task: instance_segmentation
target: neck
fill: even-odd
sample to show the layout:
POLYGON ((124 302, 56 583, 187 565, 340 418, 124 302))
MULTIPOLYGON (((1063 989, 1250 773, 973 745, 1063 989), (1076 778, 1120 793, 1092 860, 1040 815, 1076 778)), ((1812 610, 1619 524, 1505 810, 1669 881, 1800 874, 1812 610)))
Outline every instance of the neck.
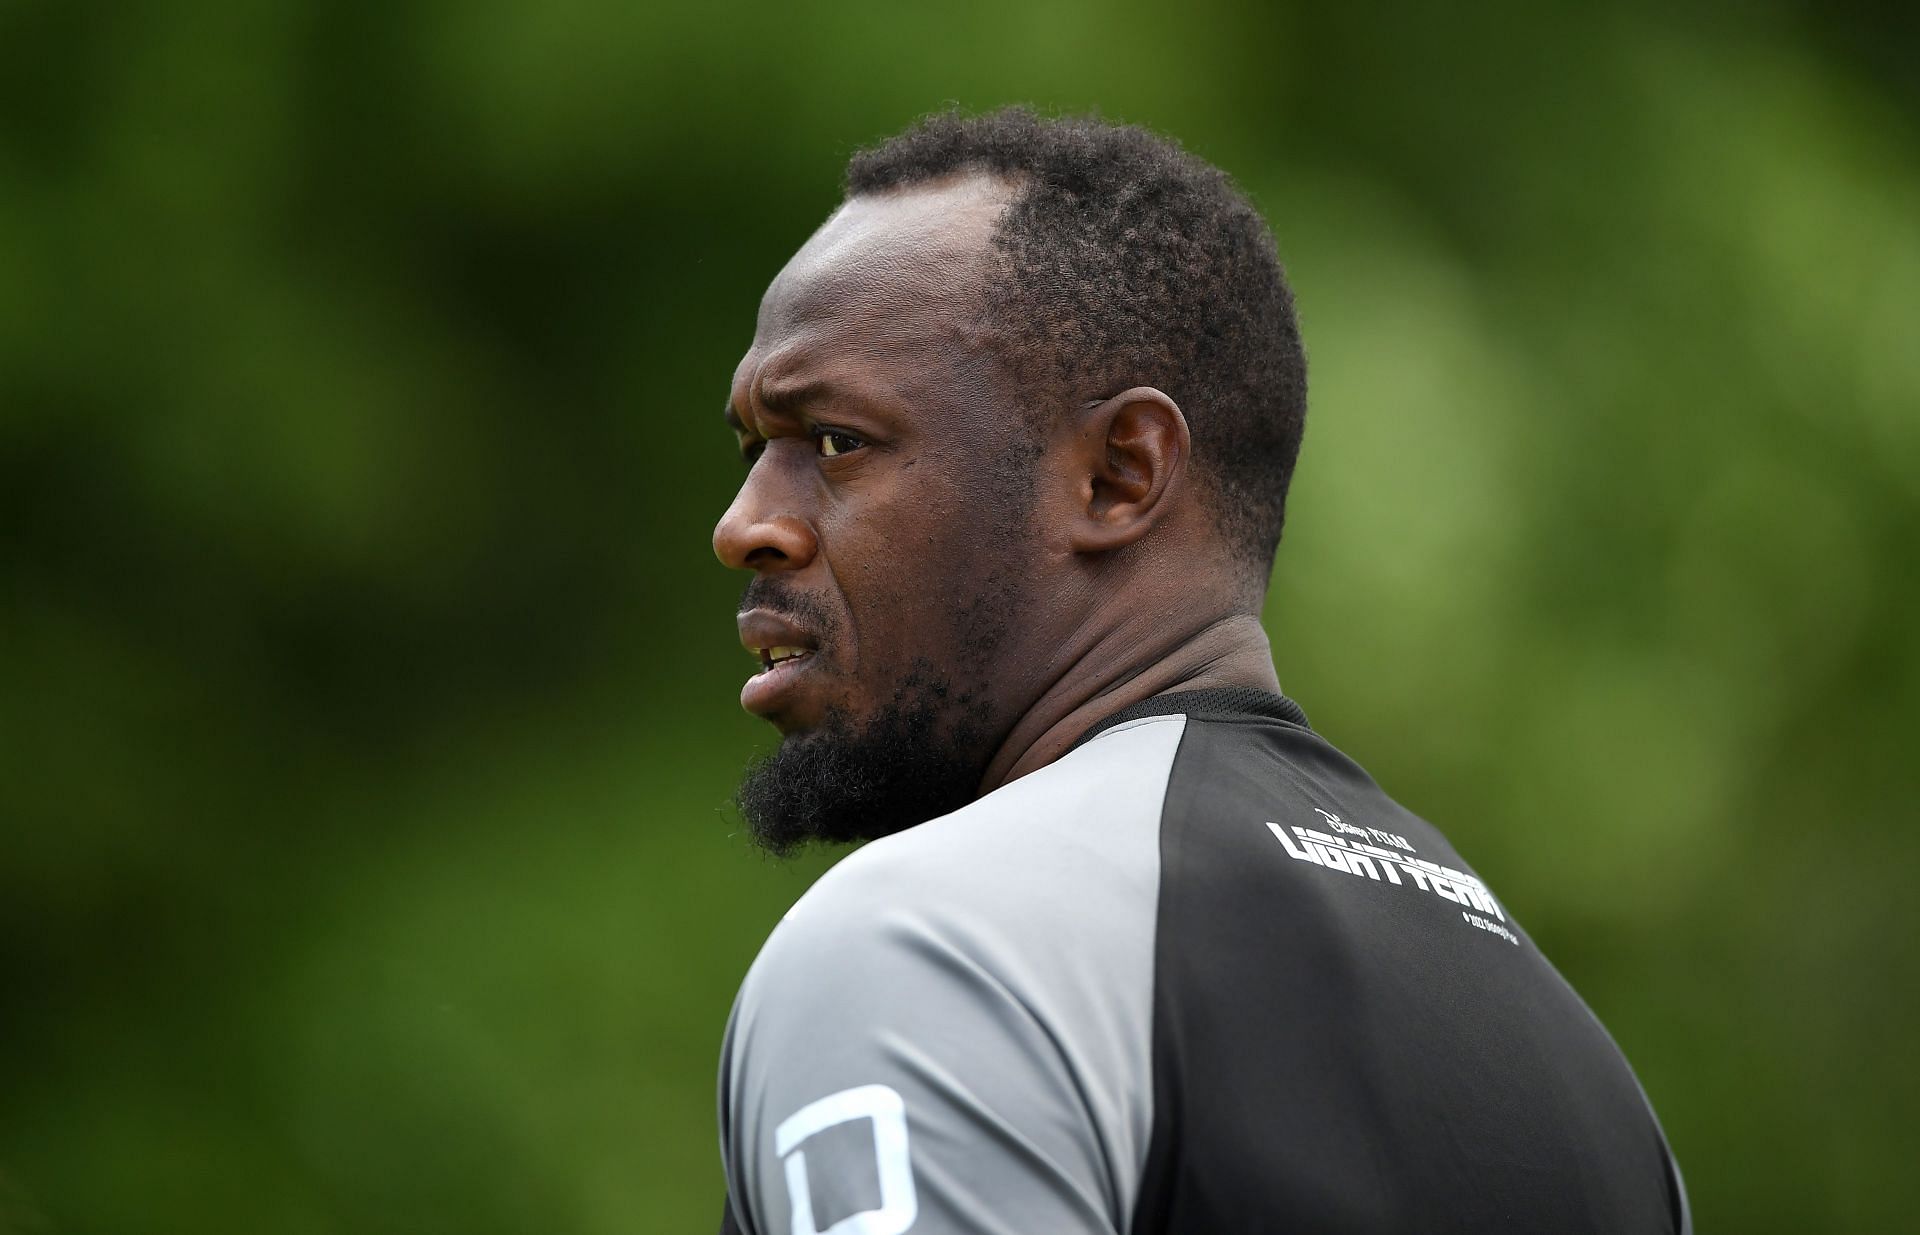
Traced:
POLYGON ((1064 670, 1015 724, 989 764, 979 791, 983 795, 1062 757, 1089 728, 1117 711, 1154 696, 1191 690, 1242 686, 1279 692, 1268 639, 1256 616, 1237 612, 1198 628, 1184 627, 1174 636, 1157 639, 1129 627, 1108 631, 1067 649, 1064 670))

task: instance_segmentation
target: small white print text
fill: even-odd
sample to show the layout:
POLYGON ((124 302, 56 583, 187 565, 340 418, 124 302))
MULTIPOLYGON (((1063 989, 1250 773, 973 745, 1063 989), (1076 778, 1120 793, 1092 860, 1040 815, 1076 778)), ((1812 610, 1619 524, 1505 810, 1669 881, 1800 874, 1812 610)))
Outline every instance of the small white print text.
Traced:
POLYGON ((1369 827, 1357 827, 1345 822, 1338 816, 1315 806, 1314 810, 1326 819, 1332 833, 1355 836, 1361 839, 1411 852, 1414 847, 1402 836, 1369 827))
POLYGON ((1463 918, 1475 927, 1498 935, 1508 940, 1508 942, 1517 946, 1519 942, 1518 938, 1508 927, 1488 920, 1476 914, 1463 912, 1463 918))

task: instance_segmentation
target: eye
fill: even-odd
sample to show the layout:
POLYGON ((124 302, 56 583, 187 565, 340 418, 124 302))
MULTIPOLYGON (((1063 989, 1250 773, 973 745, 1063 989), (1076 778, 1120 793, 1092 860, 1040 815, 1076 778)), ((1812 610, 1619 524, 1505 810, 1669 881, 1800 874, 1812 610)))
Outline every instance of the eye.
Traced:
POLYGON ((766 445, 764 440, 755 439, 743 442, 740 448, 741 457, 749 470, 764 452, 766 445))
POLYGON ((861 440, 849 434, 833 430, 817 430, 814 435, 818 446, 818 452, 823 457, 835 457, 861 448, 864 444, 861 440))

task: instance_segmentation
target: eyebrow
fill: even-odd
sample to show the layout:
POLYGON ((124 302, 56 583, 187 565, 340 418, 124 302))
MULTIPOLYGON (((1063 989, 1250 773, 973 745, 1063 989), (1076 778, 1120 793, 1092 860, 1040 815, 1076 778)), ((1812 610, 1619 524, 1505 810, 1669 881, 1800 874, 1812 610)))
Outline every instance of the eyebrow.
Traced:
MULTIPOLYGON (((771 411, 778 415, 789 416, 797 415, 802 408, 838 397, 847 397, 864 404, 864 399, 824 378, 817 378, 804 381, 761 383, 758 393, 761 402, 771 411)), ((724 418, 729 426, 739 433, 749 432, 744 420, 729 399, 726 405, 724 418)))
POLYGON ((759 383, 758 396, 767 408, 777 414, 792 415, 807 405, 825 401, 840 393, 834 383, 822 378, 800 381, 773 381, 759 383))

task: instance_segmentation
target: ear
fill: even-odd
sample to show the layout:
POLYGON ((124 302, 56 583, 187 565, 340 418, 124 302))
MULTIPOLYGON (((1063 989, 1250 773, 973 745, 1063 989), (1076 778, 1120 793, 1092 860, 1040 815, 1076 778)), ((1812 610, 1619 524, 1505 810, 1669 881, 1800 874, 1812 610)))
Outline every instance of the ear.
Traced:
POLYGON ((1163 392, 1151 387, 1134 387, 1081 412, 1074 457, 1080 483, 1071 546, 1077 552, 1090 553, 1116 550, 1140 539, 1172 508, 1168 497, 1181 486, 1191 448, 1189 425, 1177 404, 1163 392))

